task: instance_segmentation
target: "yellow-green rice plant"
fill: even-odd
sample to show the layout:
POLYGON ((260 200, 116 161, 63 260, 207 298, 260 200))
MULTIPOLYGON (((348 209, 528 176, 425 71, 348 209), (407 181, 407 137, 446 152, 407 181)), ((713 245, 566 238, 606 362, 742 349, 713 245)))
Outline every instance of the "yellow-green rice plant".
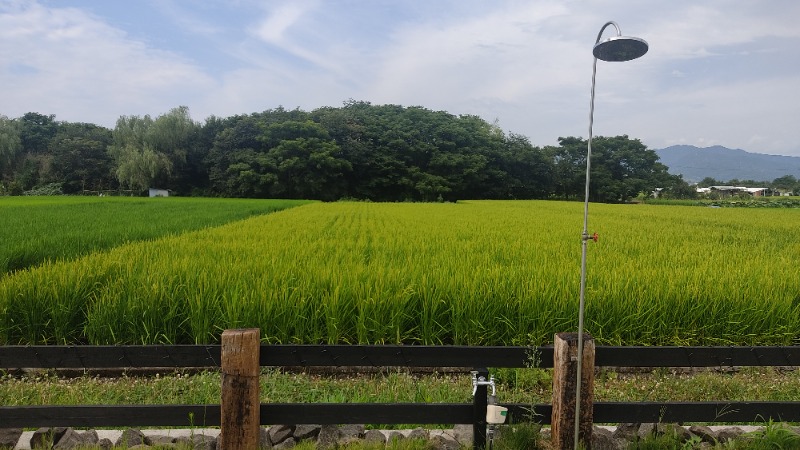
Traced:
MULTIPOLYGON (((5 341, 56 341, 48 331, 23 337, 23 323, 47 324, 54 305, 78 305, 78 331, 63 331, 58 339, 95 342, 214 342, 223 328, 258 326, 266 343, 346 343, 497 344, 534 345, 551 342, 553 333, 577 329, 582 217, 581 203, 529 201, 471 201, 454 204, 420 204, 320 203, 235 222, 219 227, 126 245, 67 263, 52 264, 0 278, 0 323, 5 341), (43 291, 49 280, 60 288, 43 291)), ((589 242, 585 329, 600 343, 633 345, 646 344, 787 344, 800 337, 800 266, 800 244, 796 243, 797 210, 710 209, 697 207, 593 204, 590 208, 590 231, 600 234, 599 242, 589 242)))
POLYGON ((601 334, 613 342, 686 343, 727 344, 733 342, 790 342, 799 330, 794 322, 799 313, 793 300, 800 291, 800 284, 791 276, 773 276, 777 272, 791 271, 787 258, 797 256, 797 249, 786 242, 797 216, 792 210, 773 215, 760 210, 722 210, 689 207, 611 208, 600 208, 599 226, 608 226, 609 232, 601 234, 601 241, 592 247, 587 310, 589 328, 607 330, 601 334), (637 223, 637 230, 624 230, 624 224, 637 223))
POLYGON ((97 290, 101 289, 114 275, 115 269, 111 264, 93 268, 82 265, 74 266, 64 263, 46 263, 41 270, 20 272, 14 278, 14 283, 0 283, 0 310, 2 314, 0 321, 0 343, 55 344, 65 344, 85 341, 82 333, 89 305, 97 290))

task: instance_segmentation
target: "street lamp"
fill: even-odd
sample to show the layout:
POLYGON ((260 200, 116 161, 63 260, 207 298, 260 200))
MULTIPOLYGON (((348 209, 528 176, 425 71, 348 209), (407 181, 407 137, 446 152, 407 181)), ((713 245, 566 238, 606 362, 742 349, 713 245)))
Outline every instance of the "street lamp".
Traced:
POLYGON ((593 68, 590 107, 589 130, 587 148, 585 186, 584 218, 583 223, 581 272, 578 333, 577 383, 575 410, 575 428, 574 445, 577 450, 579 441, 581 390, 583 347, 583 338, 585 298, 587 250, 587 242, 598 237, 588 235, 588 215, 591 155, 595 89, 596 68, 598 59, 610 62, 620 62, 632 60, 643 56, 649 49, 647 42, 640 38, 623 36, 617 23, 612 20, 603 25, 598 35, 593 50, 594 59, 593 68), (616 29, 617 35, 601 41, 602 34, 608 26, 612 26, 616 29))

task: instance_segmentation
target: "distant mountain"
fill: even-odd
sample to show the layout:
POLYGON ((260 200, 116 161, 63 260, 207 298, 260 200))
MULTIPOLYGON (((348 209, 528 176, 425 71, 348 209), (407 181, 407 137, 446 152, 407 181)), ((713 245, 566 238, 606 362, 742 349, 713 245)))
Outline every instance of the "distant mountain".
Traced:
POLYGON ((726 181, 734 179, 743 180, 768 181, 787 175, 792 175, 800 179, 800 157, 795 157, 752 153, 739 149, 731 149, 720 146, 702 148, 686 145, 678 145, 655 150, 663 164, 669 167, 669 173, 682 175, 687 182, 697 182, 707 177, 711 177, 719 181, 726 181))

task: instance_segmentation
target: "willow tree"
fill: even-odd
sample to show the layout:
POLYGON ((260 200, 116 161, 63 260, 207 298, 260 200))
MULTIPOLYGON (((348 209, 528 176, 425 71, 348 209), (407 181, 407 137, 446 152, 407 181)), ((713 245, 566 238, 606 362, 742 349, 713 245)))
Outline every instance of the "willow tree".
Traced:
POLYGON ((143 117, 135 116, 121 116, 117 121, 113 134, 113 144, 108 148, 116 164, 115 173, 120 183, 134 189, 146 189, 156 181, 163 184, 168 183, 170 176, 175 168, 180 168, 185 162, 191 139, 198 126, 191 118, 187 107, 180 106, 153 120, 148 114, 143 117))
POLYGON ((5 174, 11 170, 14 161, 17 155, 22 149, 22 144, 20 135, 21 131, 20 125, 18 121, 7 117, 0 114, 0 182, 5 174))

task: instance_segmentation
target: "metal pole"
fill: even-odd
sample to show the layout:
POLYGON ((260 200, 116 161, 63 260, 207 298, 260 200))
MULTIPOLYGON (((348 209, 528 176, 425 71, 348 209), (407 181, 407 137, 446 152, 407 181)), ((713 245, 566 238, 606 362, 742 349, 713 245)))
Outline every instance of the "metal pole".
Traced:
MULTIPOLYGON (((581 237, 582 241, 581 270, 579 303, 578 332, 576 397, 575 410, 574 439, 574 448, 577 450, 579 446, 581 387, 583 353, 584 341, 583 343, 585 298, 587 263, 587 243, 590 238, 588 232, 588 222, 592 142, 593 134, 593 122, 596 76, 597 59, 595 56, 593 63, 590 104, 590 111, 586 160, 585 191, 583 229, 581 237)), ((595 44, 599 42, 606 27, 613 25, 619 36, 620 32, 619 26, 612 20, 603 25, 598 35, 595 44)))
MULTIPOLYGON (((482 450, 486 449, 487 431, 486 413, 488 401, 487 396, 487 383, 475 384, 475 391, 473 397, 473 450, 482 450)), ((489 376, 489 371, 485 368, 477 368, 474 372, 475 381, 479 381, 483 382, 487 380, 489 376)))
POLYGON ((587 243, 590 238, 588 232, 589 187, 590 183, 591 157, 591 148, 593 132, 593 119, 597 58, 594 58, 592 80, 590 107, 589 132, 588 137, 586 161, 585 191, 584 212, 582 238, 581 270, 578 326, 577 373, 575 414, 574 449, 578 449, 579 441, 580 419, 581 389, 581 380, 582 374, 584 321, 587 255, 587 243))

